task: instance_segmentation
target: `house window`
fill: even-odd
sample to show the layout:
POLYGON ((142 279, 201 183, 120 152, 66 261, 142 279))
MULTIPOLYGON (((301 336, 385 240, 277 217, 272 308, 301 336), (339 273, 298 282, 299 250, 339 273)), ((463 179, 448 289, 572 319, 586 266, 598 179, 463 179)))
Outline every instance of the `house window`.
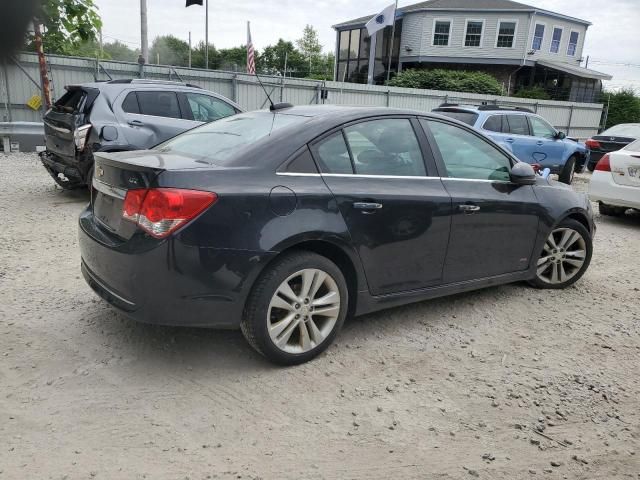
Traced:
POLYGON ((567 50, 567 55, 570 56, 575 56, 577 48, 579 33, 577 32, 572 31, 570 35, 570 37, 567 50))
POLYGON ((558 53, 561 40, 563 31, 562 32, 562 28, 556 27, 554 27, 550 50, 551 53, 558 53))
POLYGON ((465 46, 470 47, 479 47, 481 44, 483 25, 483 21, 467 21, 465 39, 465 46))
POLYGON ((511 48, 514 46, 514 42, 516 26, 516 22, 510 21, 501 21, 499 24, 497 42, 496 46, 502 48, 511 48))
POLYGON ((434 26, 433 46, 447 46, 449 43, 449 38, 451 23, 450 21, 436 20, 434 26))
POLYGON ((534 50, 541 50, 541 47, 543 42, 545 27, 545 25, 541 24, 536 24, 534 34, 532 46, 533 51, 534 50))

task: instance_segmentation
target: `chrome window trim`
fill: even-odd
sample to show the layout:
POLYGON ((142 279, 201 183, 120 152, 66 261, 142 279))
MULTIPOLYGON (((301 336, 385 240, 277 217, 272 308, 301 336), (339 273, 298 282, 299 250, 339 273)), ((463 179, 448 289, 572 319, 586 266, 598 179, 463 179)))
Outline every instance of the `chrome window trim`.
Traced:
POLYGON ((378 179, 415 179, 426 180, 424 179, 432 180, 434 179, 452 181, 451 180, 468 182, 503 183, 512 183, 507 180, 474 179, 455 177, 422 176, 404 176, 382 175, 345 174, 335 174, 327 173, 323 174, 317 173, 307 173, 285 172, 276 172, 276 175, 281 176, 306 177, 322 177, 355 178, 378 179))
POLYGON ((108 195, 114 196, 122 200, 124 200, 126 196, 127 190, 117 187, 108 184, 94 177, 92 182, 93 188, 102 193, 108 195))

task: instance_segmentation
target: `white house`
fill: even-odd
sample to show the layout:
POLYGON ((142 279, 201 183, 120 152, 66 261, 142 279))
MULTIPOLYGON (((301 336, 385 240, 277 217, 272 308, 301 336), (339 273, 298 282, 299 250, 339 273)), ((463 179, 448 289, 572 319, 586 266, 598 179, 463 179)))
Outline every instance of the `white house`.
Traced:
MULTIPOLYGON (((389 66, 394 73, 407 68, 437 68, 479 70, 492 74, 504 85, 505 91, 513 92, 528 86, 542 86, 554 99, 589 102, 595 100, 601 89, 601 81, 611 79, 610 75, 581 67, 584 41, 590 22, 509 0, 430 0, 397 9, 394 43, 390 59, 389 50, 392 28, 388 27, 378 33, 374 76, 377 83, 383 83, 389 66)), ((365 83, 367 78, 370 39, 364 26, 373 16, 373 14, 335 25, 337 36, 335 80, 365 83)))

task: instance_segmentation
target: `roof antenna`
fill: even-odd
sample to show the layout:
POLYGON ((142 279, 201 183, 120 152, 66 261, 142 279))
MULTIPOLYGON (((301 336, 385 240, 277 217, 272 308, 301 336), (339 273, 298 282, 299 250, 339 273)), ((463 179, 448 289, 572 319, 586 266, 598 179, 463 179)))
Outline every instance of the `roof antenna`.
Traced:
POLYGON ((293 105, 289 103, 274 103, 269 94, 267 90, 257 73, 256 71, 254 74, 258 80, 258 81, 260 85, 264 91, 270 103, 270 111, 274 112, 275 111, 279 110, 293 107, 293 105))

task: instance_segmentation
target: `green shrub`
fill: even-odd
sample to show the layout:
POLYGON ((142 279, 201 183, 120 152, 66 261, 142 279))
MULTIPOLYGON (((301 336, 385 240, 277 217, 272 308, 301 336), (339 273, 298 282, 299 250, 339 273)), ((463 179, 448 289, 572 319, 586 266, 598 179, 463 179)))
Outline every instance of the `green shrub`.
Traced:
POLYGON ((633 89, 629 88, 614 92, 603 92, 601 100, 605 105, 609 104, 609 107, 605 129, 621 123, 640 123, 640 98, 633 89))
POLYGON ((481 94, 498 95, 502 94, 502 88, 498 81, 491 75, 483 72, 477 72, 457 70, 433 69, 410 69, 402 72, 395 76, 389 83, 390 86, 437 90, 442 90, 460 92, 481 94))
POLYGON ((537 86, 531 87, 525 87, 521 88, 513 95, 514 97, 523 98, 545 100, 550 100, 551 98, 544 88, 537 86))

